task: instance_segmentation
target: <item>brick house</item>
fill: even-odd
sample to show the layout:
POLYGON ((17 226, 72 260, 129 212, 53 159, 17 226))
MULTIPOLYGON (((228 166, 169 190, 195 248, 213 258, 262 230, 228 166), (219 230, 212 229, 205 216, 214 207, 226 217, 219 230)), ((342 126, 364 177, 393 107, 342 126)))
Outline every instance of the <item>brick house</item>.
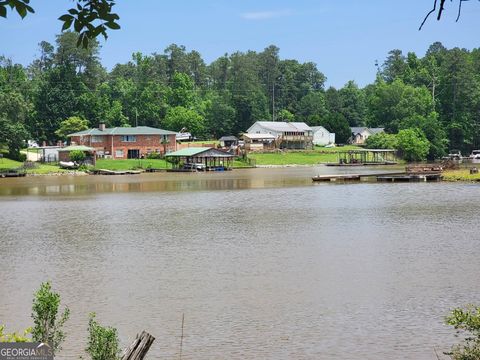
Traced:
POLYGON ((144 126, 134 127, 124 127, 106 128, 104 124, 100 124, 99 128, 94 128, 70 134, 68 136, 72 145, 82 145, 94 148, 98 157, 110 157, 113 159, 122 159, 141 158, 151 153, 157 153, 164 154, 169 152, 176 151, 176 133, 171 131, 144 126))

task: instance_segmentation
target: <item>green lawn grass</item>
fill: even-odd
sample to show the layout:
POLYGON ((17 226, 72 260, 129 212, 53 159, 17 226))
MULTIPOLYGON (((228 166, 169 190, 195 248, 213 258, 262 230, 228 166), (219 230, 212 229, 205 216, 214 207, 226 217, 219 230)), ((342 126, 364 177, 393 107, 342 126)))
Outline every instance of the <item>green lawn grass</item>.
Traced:
POLYGON ((0 169, 13 169, 21 167, 23 164, 24 163, 20 162, 6 158, 1 158, 0 161, 0 169))
POLYGON ((361 148, 354 146, 345 146, 343 147, 330 148, 316 147, 312 150, 294 151, 267 153, 250 153, 248 156, 256 161, 256 165, 313 165, 321 163, 338 162, 338 156, 336 152, 359 149, 361 148))
POLYGON ((164 169, 171 168, 171 164, 162 159, 127 159, 123 160, 117 159, 116 160, 110 159, 97 159, 95 168, 99 169, 116 170, 125 170, 144 169, 151 168, 160 169, 164 169))
MULTIPOLYGON (((41 175, 46 174, 59 173, 68 172, 68 170, 60 169, 58 165, 46 164, 37 163, 35 168, 30 168, 26 169, 27 174, 34 174, 41 175)), ((10 169, 18 169, 23 167, 23 163, 13 160, 6 158, 2 158, 4 159, 0 159, 0 170, 5 169, 3 170, 10 169)))
POLYGON ((470 174, 468 169, 461 169, 459 170, 447 170, 443 172, 443 179, 446 181, 480 181, 480 174, 470 174))

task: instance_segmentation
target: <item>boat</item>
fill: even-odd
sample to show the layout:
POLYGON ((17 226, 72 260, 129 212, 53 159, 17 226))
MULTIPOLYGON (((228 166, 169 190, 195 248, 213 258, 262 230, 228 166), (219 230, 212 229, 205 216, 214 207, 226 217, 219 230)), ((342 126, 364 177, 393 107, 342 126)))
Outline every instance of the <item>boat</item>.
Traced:
POLYGON ((70 161, 68 162, 64 161, 60 161, 59 163, 59 167, 63 169, 76 169, 78 168, 78 164, 75 162, 70 161))
POLYGON ((480 150, 472 150, 470 157, 473 163, 480 163, 480 150))

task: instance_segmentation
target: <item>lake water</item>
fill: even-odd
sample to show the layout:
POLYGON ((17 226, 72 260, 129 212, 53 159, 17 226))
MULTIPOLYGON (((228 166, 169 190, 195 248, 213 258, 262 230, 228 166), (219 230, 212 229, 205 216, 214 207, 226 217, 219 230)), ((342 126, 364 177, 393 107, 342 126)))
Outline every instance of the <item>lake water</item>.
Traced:
POLYGON ((391 183, 312 184, 310 176, 348 170, 322 167, 297 168, 236 170, 228 173, 187 174, 146 174, 135 176, 34 177, 0 180, 0 323, 8 324, 8 330, 19 330, 30 325, 32 294, 42 281, 50 280, 71 310, 71 318, 67 324, 67 338, 59 359, 78 359, 85 346, 88 312, 96 312, 99 322, 117 327, 123 347, 132 341, 136 333, 145 329, 157 338, 149 353, 149 359, 179 359, 182 313, 185 317, 182 359, 436 359, 434 347, 439 354, 455 342, 454 331, 443 323, 449 309, 469 303, 480 303, 480 185, 461 183, 391 183))

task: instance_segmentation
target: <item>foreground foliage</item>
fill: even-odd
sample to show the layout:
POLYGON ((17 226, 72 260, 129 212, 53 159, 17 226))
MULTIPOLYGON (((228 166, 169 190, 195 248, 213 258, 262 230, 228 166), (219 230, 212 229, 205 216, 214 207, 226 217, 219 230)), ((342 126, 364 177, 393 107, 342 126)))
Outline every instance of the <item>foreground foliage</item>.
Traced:
POLYGON ((465 334, 464 342, 453 347, 451 351, 446 355, 450 355, 453 360, 480 360, 480 307, 471 305, 464 308, 455 308, 447 318, 447 323, 455 328, 459 334, 465 334))
POLYGON ((119 359, 119 355, 120 351, 117 330, 114 328, 101 326, 96 320, 96 313, 90 313, 88 330, 89 334, 88 339, 88 344, 86 350, 92 360, 114 360, 119 359))
POLYGON ((65 338, 65 334, 62 329, 64 324, 68 320, 70 312, 68 307, 64 309, 63 313, 59 315, 60 299, 60 295, 52 290, 50 282, 41 283, 40 289, 34 294, 32 309, 32 318, 34 322, 34 326, 32 328, 32 340, 35 342, 42 342, 47 343, 53 348, 54 352, 60 349, 61 344, 65 338))

